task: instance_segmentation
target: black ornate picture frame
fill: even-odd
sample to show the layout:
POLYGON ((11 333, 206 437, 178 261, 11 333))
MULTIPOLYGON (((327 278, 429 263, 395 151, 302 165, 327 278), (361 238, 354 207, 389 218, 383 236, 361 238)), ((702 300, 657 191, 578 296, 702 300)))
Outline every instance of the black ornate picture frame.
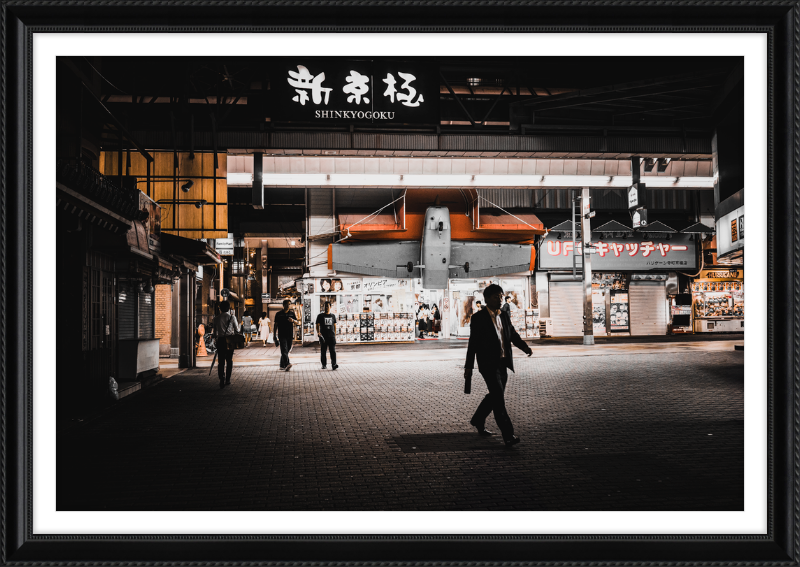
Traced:
MULTIPOLYGON (((732 564, 797 565, 800 552, 800 295, 797 290, 800 279, 800 1, 601 1, 343 1, 104 1, 2 1, 0 20, 2 35, 2 153, 1 263, 2 403, 2 563, 10 565, 159 564, 419 564, 478 565, 521 563, 554 564, 732 564), (32 186, 32 37, 35 32, 382 32, 517 33, 702 32, 768 33, 768 189, 768 414, 768 535, 720 535, 433 536, 426 535, 168 536, 81 536, 37 535, 33 534, 32 449, 32 343, 34 339, 33 303, 32 186)), ((51 283, 58 288, 58 274, 51 283)))

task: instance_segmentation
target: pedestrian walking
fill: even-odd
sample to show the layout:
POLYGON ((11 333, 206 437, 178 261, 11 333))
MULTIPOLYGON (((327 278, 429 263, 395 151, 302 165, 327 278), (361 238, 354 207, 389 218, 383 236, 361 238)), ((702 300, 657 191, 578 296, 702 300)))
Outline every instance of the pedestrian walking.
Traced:
POLYGON ((248 346, 251 340, 251 335, 254 331, 253 326, 253 320, 249 313, 250 312, 246 310, 242 320, 242 331, 244 335, 245 339, 245 346, 248 346))
POLYGON ((277 313, 275 317, 274 338, 275 346, 280 348, 281 355, 280 362, 280 368, 286 371, 290 370, 292 366, 289 359, 289 354, 292 348, 294 335, 294 327, 300 324, 294 311, 290 309, 292 303, 288 299, 283 301, 283 310, 277 313))
POLYGON ((441 331, 441 314, 439 310, 437 305, 434 303, 432 306, 431 310, 432 332, 434 337, 438 338, 438 336, 441 331))
POLYGON ((508 378, 508 369, 514 371, 511 345, 513 344, 531 356, 532 352, 528 345, 520 337, 512 325, 509 314, 501 311, 501 304, 504 293, 502 288, 496 284, 490 284, 484 291, 485 309, 480 310, 472 316, 470 323, 470 335, 464 375, 466 383, 465 391, 468 393, 476 356, 479 370, 488 388, 488 393, 481 402, 469 423, 477 428, 479 435, 493 435, 485 427, 485 421, 489 414, 493 413, 506 445, 511 446, 520 442, 520 438, 514 435, 514 428, 505 406, 504 393, 508 378))
POLYGON ((270 320, 267 316, 267 312, 262 312, 261 317, 258 322, 258 334, 257 339, 262 341, 265 348, 269 340, 270 332, 270 320))
POLYGON ((226 301, 222 301, 219 307, 221 312, 214 321, 214 325, 218 355, 218 373, 220 384, 220 389, 231 383, 232 368, 233 368, 232 360, 234 352, 234 345, 228 342, 227 337, 231 336, 239 332, 239 325, 234 314, 230 312, 230 304, 226 301))
POLYGON ((316 322, 316 331, 320 341, 322 369, 326 369, 327 364, 326 350, 330 350, 331 362, 333 371, 337 369, 335 345, 336 343, 336 316, 330 312, 330 302, 324 303, 324 313, 320 313, 317 317, 316 322))
POLYGON ((510 315, 511 309, 511 297, 510 295, 505 297, 505 300, 503 305, 502 306, 501 311, 510 315))

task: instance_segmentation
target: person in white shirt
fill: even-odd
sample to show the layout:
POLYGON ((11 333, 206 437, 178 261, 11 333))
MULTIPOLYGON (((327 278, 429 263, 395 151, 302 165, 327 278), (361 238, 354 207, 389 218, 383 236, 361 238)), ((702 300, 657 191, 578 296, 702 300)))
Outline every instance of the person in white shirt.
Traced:
POLYGON ((239 329, 239 325, 234 314, 230 312, 230 305, 226 300, 220 303, 221 312, 215 319, 214 326, 218 351, 218 373, 220 384, 220 389, 231 383, 233 350, 227 343, 226 337, 238 333, 239 329))
POLYGON ((267 312, 262 312, 261 318, 258 322, 259 330, 257 338, 258 340, 262 340, 264 343, 264 347, 266 347, 269 340, 270 342, 270 320, 267 316, 267 312))

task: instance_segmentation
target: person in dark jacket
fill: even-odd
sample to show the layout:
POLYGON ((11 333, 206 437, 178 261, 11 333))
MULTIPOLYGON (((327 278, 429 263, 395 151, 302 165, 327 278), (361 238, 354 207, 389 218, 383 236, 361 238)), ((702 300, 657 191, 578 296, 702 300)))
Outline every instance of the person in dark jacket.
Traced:
POLYGON ((432 331, 434 336, 438 338, 439 334, 441 331, 441 314, 439 310, 437 305, 432 303, 430 318, 432 326, 432 331))
POLYGON ((289 353, 293 345, 294 333, 294 327, 300 324, 296 316, 294 311, 290 309, 291 303, 288 299, 283 301, 283 310, 277 313, 275 317, 274 330, 274 338, 275 346, 280 348, 281 355, 280 364, 281 369, 287 371, 291 369, 292 365, 289 360, 289 353))
POLYGON ((504 293, 500 285, 492 284, 485 289, 483 293, 486 306, 472 316, 470 323, 470 335, 464 376, 466 380, 471 380, 476 356, 479 370, 488 388, 488 393, 481 402, 470 422, 478 431, 479 435, 493 435, 485 427, 485 421, 489 414, 493 413, 506 445, 511 446, 520 442, 520 438, 514 435, 514 428, 505 406, 504 393, 508 377, 507 370, 514 370, 511 345, 513 344, 531 356, 532 352, 513 327, 509 315, 501 311, 501 305, 504 293))
POLYGON ((232 362, 234 351, 227 343, 226 337, 237 334, 239 330, 239 326, 234 314, 230 312, 230 304, 226 301, 219 303, 219 308, 221 312, 214 320, 214 326, 218 355, 218 367, 219 387, 223 388, 231 383, 232 369, 232 362))

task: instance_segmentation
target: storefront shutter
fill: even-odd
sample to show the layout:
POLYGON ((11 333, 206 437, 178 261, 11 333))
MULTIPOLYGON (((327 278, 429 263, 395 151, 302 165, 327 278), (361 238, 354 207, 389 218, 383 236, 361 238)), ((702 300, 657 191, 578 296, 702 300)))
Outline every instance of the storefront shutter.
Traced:
POLYGON ((143 292, 138 294, 139 302, 139 334, 138 338, 143 339, 150 339, 155 338, 154 314, 155 308, 154 294, 143 292))
POLYGON ((629 288, 631 335, 667 335, 667 319, 666 286, 665 282, 648 282, 632 281, 629 288))
POLYGON ((552 328, 547 331, 552 336, 583 336, 583 282, 550 282, 550 317, 552 321, 552 328))
POLYGON ((127 283, 120 283, 118 290, 118 307, 117 311, 118 323, 118 338, 122 340, 127 339, 136 339, 135 335, 136 323, 135 319, 136 315, 136 294, 131 285, 127 283))

